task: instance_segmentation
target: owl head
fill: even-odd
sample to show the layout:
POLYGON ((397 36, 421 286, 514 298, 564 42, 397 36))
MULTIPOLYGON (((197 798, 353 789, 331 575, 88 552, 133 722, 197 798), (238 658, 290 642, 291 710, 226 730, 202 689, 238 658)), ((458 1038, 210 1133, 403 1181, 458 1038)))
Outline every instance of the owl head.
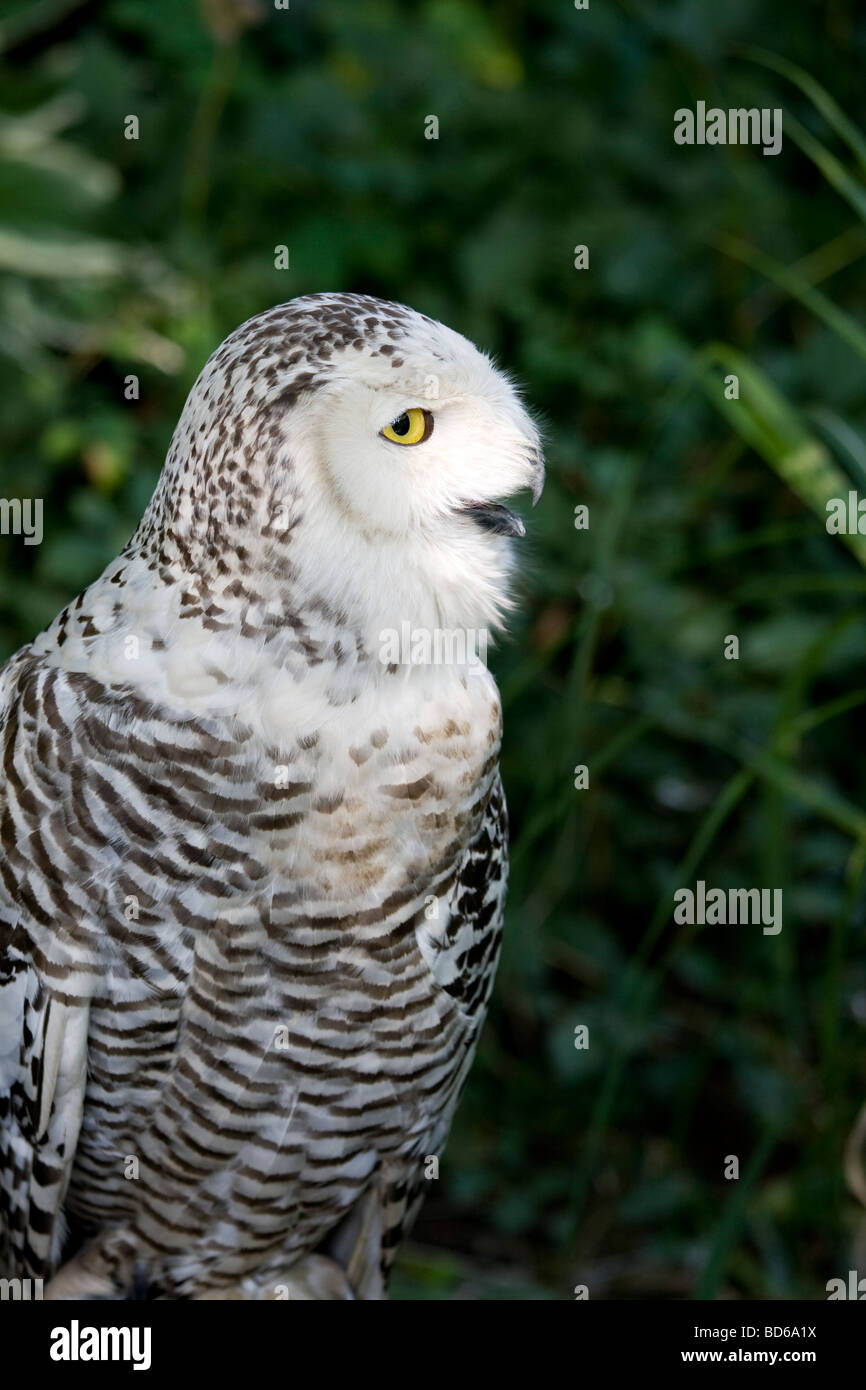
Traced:
POLYGON ((301 297, 250 319, 229 336, 206 364, 185 405, 156 495, 134 542, 162 555, 156 569, 175 580, 178 561, 199 576, 210 600, 233 611, 246 604, 248 623, 260 612, 334 615, 364 643, 390 625, 495 626, 509 606, 514 543, 525 528, 504 500, 526 487, 537 501, 544 478, 538 432, 512 384, 488 357, 458 333, 408 307, 357 294, 321 294, 301 297))

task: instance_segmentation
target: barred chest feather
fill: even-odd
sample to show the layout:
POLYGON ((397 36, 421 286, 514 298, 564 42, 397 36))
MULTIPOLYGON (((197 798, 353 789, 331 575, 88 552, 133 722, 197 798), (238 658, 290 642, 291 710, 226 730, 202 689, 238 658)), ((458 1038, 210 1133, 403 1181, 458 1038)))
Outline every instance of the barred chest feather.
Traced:
POLYGON ((160 1253, 160 1278, 179 1293, 262 1266, 262 1249, 307 1249, 379 1172, 400 1186, 442 1144, 477 1038, 496 963, 505 880, 505 822, 498 772, 501 710, 490 675, 431 669, 398 673, 387 687, 340 704, 323 701, 316 729, 279 737, 279 708, 298 708, 297 691, 259 677, 254 719, 158 712, 150 702, 117 696, 88 672, 33 673, 81 741, 81 780, 68 776, 47 830, 59 849, 74 836, 89 873, 74 875, 68 849, 55 867, 80 909, 63 934, 47 930, 40 945, 66 975, 64 988, 90 1000, 88 1083, 67 1209, 86 1229, 132 1221, 137 1237, 160 1253))

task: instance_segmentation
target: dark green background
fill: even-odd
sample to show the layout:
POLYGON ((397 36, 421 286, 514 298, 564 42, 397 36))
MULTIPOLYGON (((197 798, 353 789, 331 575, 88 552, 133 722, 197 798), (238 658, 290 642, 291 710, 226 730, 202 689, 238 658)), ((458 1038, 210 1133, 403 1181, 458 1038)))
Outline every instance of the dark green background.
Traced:
POLYGON ((513 875, 504 958, 491 1017, 440 1175, 398 1270, 398 1298, 567 1298, 583 1282, 593 1297, 824 1297, 826 1280, 866 1266, 863 1212, 843 1181, 843 1147, 866 1095, 864 671, 866 577, 859 556, 822 524, 825 497, 866 483, 863 285, 866 202, 861 126, 866 16, 851 0, 815 3, 595 0, 581 13, 567 0, 497 3, 293 0, 287 13, 255 0, 41 0, 0 10, 0 493, 45 499, 45 543, 0 537, 0 656, 29 640, 122 547, 147 502, 186 392, 209 352, 246 316, 308 290, 362 290, 407 302, 471 336, 522 382, 546 434, 550 483, 530 523, 523 613, 492 661, 507 702, 504 772, 513 818, 513 875), (773 159, 752 148, 677 148, 672 113, 695 102, 784 108, 785 148, 773 159), (784 888, 784 932, 765 938, 758 927, 676 928, 672 892, 700 878, 715 886, 784 888), (723 376, 739 373, 741 400, 724 402, 723 376), (723 660, 724 636, 739 635, 740 661, 723 660), (590 766, 590 790, 573 789, 574 765, 590 766), (141 377, 140 401, 123 400, 127 374, 141 377), (275 245, 289 245, 291 270, 274 270, 275 245), (740 1182, 723 1179, 727 1154, 740 1156, 740 1182), (589 531, 571 525, 577 503, 590 505, 589 531), (590 1050, 574 1050, 574 1028, 589 1024, 590 1050), (574 270, 573 247, 589 246, 590 269, 574 270), (126 115, 139 116, 139 141, 123 139, 126 115), (439 141, 423 138, 428 114, 440 118, 439 141))

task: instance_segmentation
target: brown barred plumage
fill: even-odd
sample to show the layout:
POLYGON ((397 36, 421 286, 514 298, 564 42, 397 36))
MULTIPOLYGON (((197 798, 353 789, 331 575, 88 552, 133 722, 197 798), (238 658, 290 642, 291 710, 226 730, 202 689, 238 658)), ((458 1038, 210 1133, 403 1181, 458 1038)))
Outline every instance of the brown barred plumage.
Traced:
POLYGON ((403 663, 381 657, 383 631, 487 628, 505 604, 514 518, 495 500, 523 485, 541 486, 537 435, 510 386, 466 340, 406 308, 351 294, 298 299, 245 323, 215 353, 191 391, 148 513, 120 558, 0 675, 0 1274, 51 1278, 48 1296, 376 1298, 424 1187, 424 1158, 440 1155, 486 1011, 498 950, 507 862, 505 812, 498 772, 501 709, 492 677, 468 659, 403 663), (429 448, 393 449, 377 430, 421 399, 437 417, 429 448))

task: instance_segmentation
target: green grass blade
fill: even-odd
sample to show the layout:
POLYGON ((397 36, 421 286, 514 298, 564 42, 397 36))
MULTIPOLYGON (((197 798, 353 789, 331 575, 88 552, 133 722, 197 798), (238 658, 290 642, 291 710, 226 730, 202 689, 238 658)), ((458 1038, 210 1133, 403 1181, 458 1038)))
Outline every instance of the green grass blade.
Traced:
POLYGON ((830 151, 789 112, 785 119, 785 130, 818 168, 830 184, 850 204, 861 219, 866 222, 866 188, 852 176, 837 157, 830 151))
POLYGON ((769 1159, 778 1137, 770 1130, 765 1130, 741 1177, 731 1183, 731 1191, 712 1241, 707 1261, 695 1295, 697 1300, 710 1300, 716 1298, 730 1253, 746 1219, 748 1200, 769 1159))
MULTIPOLYGON (((732 347, 716 343, 704 349, 700 357, 708 368, 721 368, 739 378, 739 400, 726 400, 716 371, 707 370, 703 378, 708 397, 739 434, 759 453, 778 475, 826 526, 828 500, 848 496, 850 479, 833 460, 825 446, 807 430, 800 416, 768 379, 749 359, 732 347)), ((862 565, 866 568, 866 536, 850 534, 840 536, 862 565)))
POLYGON ((750 60, 784 76, 796 85, 850 148, 862 165, 866 169, 866 140, 857 127, 847 116, 832 96, 806 71, 788 60, 760 47, 744 45, 737 47, 737 51, 750 60))
POLYGON ((716 243, 724 253, 752 267, 800 302, 832 329, 860 356, 866 358, 866 332, 848 315, 792 268, 786 266, 734 237, 721 237, 716 243))

